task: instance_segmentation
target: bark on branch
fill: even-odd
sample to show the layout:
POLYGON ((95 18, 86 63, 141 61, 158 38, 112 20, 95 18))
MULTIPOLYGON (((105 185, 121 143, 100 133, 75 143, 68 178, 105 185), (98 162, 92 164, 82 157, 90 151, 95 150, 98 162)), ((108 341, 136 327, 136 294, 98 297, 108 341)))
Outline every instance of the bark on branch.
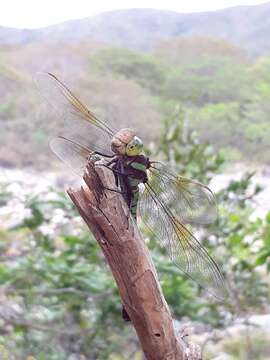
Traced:
POLYGON ((102 166, 102 162, 96 162, 89 160, 84 177, 86 185, 79 190, 68 190, 68 194, 76 206, 79 212, 98 242, 107 260, 117 284, 122 301, 136 331, 146 358, 150 360, 186 360, 184 342, 178 338, 174 330, 172 319, 170 312, 161 290, 155 268, 153 264, 147 247, 141 236, 135 223, 130 214, 121 194, 107 189, 115 189, 115 182, 113 174, 110 170, 102 166))

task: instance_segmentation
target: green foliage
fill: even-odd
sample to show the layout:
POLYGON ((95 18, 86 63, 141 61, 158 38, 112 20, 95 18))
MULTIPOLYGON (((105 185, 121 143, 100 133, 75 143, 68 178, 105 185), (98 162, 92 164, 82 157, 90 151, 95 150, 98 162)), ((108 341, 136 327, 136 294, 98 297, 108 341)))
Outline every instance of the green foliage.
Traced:
POLYGON ((270 272, 270 212, 269 212, 266 217, 265 221, 264 226, 261 226, 262 232, 262 238, 263 242, 258 253, 257 255, 256 253, 256 265, 262 265, 266 264, 268 272, 270 272))
POLYGON ((190 128, 189 119, 190 113, 186 110, 177 106, 173 114, 164 119, 164 125, 158 145, 155 148, 152 155, 162 159, 183 176, 187 175, 203 182, 208 182, 214 173, 216 173, 224 163, 225 160, 221 154, 215 151, 213 147, 208 143, 204 143, 200 142, 195 131, 190 128))
POLYGON ((226 146, 233 148, 241 148, 244 142, 240 140, 242 136, 239 132, 242 122, 239 105, 237 102, 229 102, 227 103, 207 104, 196 110, 194 110, 193 114, 194 118, 193 125, 197 130, 200 134, 202 138, 210 142, 218 148, 222 148, 226 146))

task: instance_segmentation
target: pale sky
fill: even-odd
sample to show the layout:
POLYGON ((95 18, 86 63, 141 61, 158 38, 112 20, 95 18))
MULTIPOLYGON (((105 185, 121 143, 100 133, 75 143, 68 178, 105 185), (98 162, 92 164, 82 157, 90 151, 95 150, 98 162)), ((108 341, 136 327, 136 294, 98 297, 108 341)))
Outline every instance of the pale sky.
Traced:
POLYGON ((171 0, 0 0, 0 26, 6 26, 20 28, 36 28, 50 25, 72 19, 84 18, 90 16, 106 11, 131 8, 149 8, 178 11, 176 12, 183 12, 212 11, 219 9, 242 5, 255 5, 267 2, 260 0, 171 0))

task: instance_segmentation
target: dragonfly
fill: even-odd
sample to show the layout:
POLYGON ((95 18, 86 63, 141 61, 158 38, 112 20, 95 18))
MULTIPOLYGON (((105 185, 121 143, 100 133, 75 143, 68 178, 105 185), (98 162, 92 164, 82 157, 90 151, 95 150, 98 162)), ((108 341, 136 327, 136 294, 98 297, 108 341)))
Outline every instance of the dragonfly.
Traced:
POLYGON ((206 186, 198 181, 175 174, 167 165, 157 161, 151 161, 143 153, 143 142, 134 130, 128 128, 116 129, 110 121, 101 120, 61 81, 54 75, 50 73, 37 74, 36 80, 38 87, 43 95, 59 118, 64 119, 60 130, 50 142, 51 149, 59 158, 81 176, 83 175, 89 156, 97 155, 107 159, 107 167, 111 169, 115 176, 116 184, 120 190, 134 218, 140 217, 148 229, 155 237, 159 245, 165 250, 172 261, 186 276, 195 282, 218 300, 224 301, 227 295, 227 287, 222 271, 209 252, 196 237, 191 226, 209 224, 215 221, 218 215, 216 199, 212 191, 206 186))

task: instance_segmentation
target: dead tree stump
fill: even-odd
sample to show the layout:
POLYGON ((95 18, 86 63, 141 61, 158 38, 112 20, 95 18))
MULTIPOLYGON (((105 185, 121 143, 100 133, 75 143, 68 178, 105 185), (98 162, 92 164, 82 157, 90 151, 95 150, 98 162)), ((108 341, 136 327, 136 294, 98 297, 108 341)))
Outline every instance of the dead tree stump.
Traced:
POLYGON ((146 358, 150 360, 186 360, 184 343, 175 333, 171 315, 159 284, 157 275, 147 247, 140 234, 137 227, 121 194, 107 189, 115 189, 115 180, 112 172, 102 165, 102 161, 96 162, 90 160, 85 171, 84 180, 87 185, 78 190, 68 190, 68 194, 76 206, 79 212, 98 242, 107 260, 117 284, 122 301, 136 331, 146 358))

